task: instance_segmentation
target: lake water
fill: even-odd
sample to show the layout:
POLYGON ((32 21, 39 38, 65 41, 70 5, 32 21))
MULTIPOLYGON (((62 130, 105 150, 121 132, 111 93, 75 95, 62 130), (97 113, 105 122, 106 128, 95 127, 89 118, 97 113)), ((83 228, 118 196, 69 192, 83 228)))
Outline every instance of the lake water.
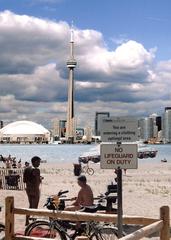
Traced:
MULTIPOLYGON (((72 145, 65 144, 53 145, 10 145, 1 144, 0 147, 0 154, 1 154, 6 157, 10 154, 12 155, 10 156, 15 156, 18 161, 21 157, 22 162, 29 161, 32 157, 36 155, 40 157, 41 157, 42 160, 48 160, 46 161, 50 163, 65 162, 77 162, 79 156, 84 154, 88 152, 92 152, 91 153, 95 152, 98 146, 97 147, 95 144, 89 145, 78 144, 72 145)), ((144 162, 155 162, 153 163, 160 162, 162 158, 163 159, 166 158, 171 164, 171 144, 168 144, 164 145, 150 145, 150 148, 153 149, 158 150, 157 156, 155 158, 139 159, 139 162, 143 163, 144 162)))

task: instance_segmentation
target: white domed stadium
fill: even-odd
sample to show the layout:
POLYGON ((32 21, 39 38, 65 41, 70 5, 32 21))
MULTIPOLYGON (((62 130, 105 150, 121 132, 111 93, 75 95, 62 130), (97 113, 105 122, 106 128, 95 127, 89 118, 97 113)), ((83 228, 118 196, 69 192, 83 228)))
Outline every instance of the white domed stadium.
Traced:
POLYGON ((50 132, 45 128, 41 125, 31 121, 17 121, 7 125, 1 129, 0 130, 0 137, 1 143, 45 143, 49 143, 50 139, 50 132))

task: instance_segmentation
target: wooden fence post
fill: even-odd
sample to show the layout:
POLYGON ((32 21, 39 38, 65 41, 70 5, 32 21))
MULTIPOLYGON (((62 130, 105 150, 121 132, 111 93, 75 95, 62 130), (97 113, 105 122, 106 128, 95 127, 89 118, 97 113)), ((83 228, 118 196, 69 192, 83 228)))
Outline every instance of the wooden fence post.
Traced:
POLYGON ((14 197, 7 197, 5 200, 5 240, 12 240, 14 237, 14 197))
POLYGON ((160 240, 169 240, 170 238, 170 218, 169 207, 167 206, 162 206, 160 209, 160 219, 163 220, 163 227, 161 228, 160 235, 160 240))

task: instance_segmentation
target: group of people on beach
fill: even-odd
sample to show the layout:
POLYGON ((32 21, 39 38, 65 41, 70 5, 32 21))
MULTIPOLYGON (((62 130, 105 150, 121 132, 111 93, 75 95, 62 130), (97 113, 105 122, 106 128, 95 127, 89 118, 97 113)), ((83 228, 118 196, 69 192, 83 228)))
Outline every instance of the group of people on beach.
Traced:
MULTIPOLYGON (((43 179, 40 174, 40 170, 39 168, 41 160, 39 156, 34 156, 31 160, 31 162, 32 166, 29 166, 25 168, 23 175, 23 181, 25 182, 26 186, 26 191, 29 203, 29 208, 38 208, 39 201, 40 197, 40 185, 43 179)), ((81 189, 79 191, 77 195, 77 196, 72 198, 71 201, 73 200, 74 201, 71 205, 66 207, 65 210, 70 211, 75 211, 80 209, 84 206, 92 206, 94 201, 93 192, 91 188, 87 183, 87 178, 83 175, 82 175, 77 178, 77 182, 81 189)), ((29 216, 26 217, 26 223, 24 224, 28 225, 29 223, 29 216)))
POLYGON ((12 157, 9 153, 9 156, 7 157, 3 157, 5 156, 0 155, 0 161, 4 163, 2 164, 5 164, 5 167, 8 169, 14 169, 18 168, 27 167, 29 164, 29 162, 25 162, 23 165, 21 160, 20 158, 17 162, 16 157, 12 157))

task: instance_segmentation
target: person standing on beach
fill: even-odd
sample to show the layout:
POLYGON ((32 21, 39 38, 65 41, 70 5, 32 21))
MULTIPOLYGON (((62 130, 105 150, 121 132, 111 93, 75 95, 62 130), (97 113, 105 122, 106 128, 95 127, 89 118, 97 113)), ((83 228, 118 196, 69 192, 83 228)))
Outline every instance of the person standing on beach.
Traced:
POLYGON ((69 211, 73 211, 80 210, 82 207, 87 206, 92 206, 94 201, 93 194, 91 187, 87 184, 87 180, 85 176, 83 175, 82 175, 77 178, 77 180, 78 184, 81 188, 76 198, 74 198, 72 199, 76 201, 72 203, 72 205, 66 207, 65 210, 69 211))
MULTIPOLYGON (((40 162, 41 160, 38 156, 34 156, 31 160, 32 166, 26 167, 24 171, 23 178, 23 180, 26 184, 26 191, 29 203, 29 208, 38 208, 38 205, 40 197, 40 189, 39 189, 41 181, 40 170, 38 167, 40 166, 40 162)), ((26 216, 26 225, 30 224, 29 223, 29 216, 26 216)))

